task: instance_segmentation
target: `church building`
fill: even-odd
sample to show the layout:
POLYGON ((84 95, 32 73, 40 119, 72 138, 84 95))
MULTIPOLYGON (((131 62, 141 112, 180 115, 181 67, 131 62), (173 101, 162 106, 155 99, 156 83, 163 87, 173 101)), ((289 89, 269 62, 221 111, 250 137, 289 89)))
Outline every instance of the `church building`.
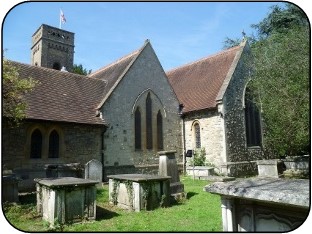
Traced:
POLYGON ((179 101, 183 106, 182 112, 183 144, 184 151, 191 150, 203 150, 206 154, 206 163, 215 168, 215 172, 221 174, 235 176, 249 175, 254 174, 257 169, 255 161, 262 158, 262 141, 261 122, 260 114, 252 100, 248 95, 248 82, 251 78, 252 67, 250 62, 252 59, 247 41, 244 41, 239 45, 193 62, 167 72, 169 80, 178 97, 179 101))
POLYGON ((259 115, 245 97, 251 70, 247 62, 251 56, 247 42, 243 41, 240 45, 167 72, 164 71, 148 39, 140 48, 86 76, 72 73, 74 57, 74 33, 43 24, 32 36, 31 65, 10 61, 18 70, 21 79, 31 77, 39 82, 32 91, 24 95, 27 103, 26 118, 18 128, 2 127, 3 139, 2 167, 13 171, 21 179, 19 186, 21 190, 31 188, 34 178, 45 177, 51 165, 62 165, 66 164, 83 165, 92 159, 98 159, 103 165, 103 178, 110 174, 141 173, 158 173, 158 160, 157 151, 176 150, 177 163, 182 167, 186 163, 185 154, 186 150, 205 148, 207 161, 215 166, 217 173, 239 176, 242 172, 255 170, 255 160, 261 157, 261 128, 259 115))

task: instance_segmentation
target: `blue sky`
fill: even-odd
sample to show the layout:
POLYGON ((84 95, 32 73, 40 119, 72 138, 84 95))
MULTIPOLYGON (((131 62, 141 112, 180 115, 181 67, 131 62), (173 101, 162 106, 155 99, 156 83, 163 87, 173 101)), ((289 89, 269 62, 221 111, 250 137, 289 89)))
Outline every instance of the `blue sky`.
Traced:
POLYGON ((23 2, 9 11, 3 22, 3 49, 6 49, 5 58, 25 63, 30 63, 31 36, 42 23, 57 27, 59 27, 59 20, 60 8, 64 13, 67 21, 61 28, 75 33, 75 47, 74 64, 81 64, 86 68, 94 71, 139 48, 144 44, 145 39, 149 39, 164 69, 168 70, 212 54, 222 50, 223 42, 226 37, 235 38, 241 38, 243 29, 248 35, 253 32, 251 24, 259 23, 267 14, 270 7, 277 2, 140 2, 23 2))

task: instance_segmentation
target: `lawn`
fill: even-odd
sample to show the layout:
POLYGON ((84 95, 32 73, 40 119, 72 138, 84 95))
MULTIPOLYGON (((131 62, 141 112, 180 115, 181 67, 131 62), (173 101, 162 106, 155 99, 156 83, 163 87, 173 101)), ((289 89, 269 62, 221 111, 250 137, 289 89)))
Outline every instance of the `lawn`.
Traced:
POLYGON ((199 180, 193 180, 192 178, 182 177, 181 181, 185 186, 185 191, 187 195, 185 199, 166 208, 160 208, 150 211, 132 212, 123 210, 108 203, 108 185, 104 185, 104 189, 97 189, 97 216, 96 221, 70 225, 58 226, 53 230, 49 229, 48 224, 43 221, 36 213, 36 207, 35 194, 31 195, 20 197, 20 203, 16 205, 6 203, 3 207, 5 215, 10 223, 16 228, 22 231, 29 232, 61 231, 68 232, 214 232, 218 232, 222 231, 222 227, 220 201, 220 197, 203 191, 203 187, 210 182, 199 180))

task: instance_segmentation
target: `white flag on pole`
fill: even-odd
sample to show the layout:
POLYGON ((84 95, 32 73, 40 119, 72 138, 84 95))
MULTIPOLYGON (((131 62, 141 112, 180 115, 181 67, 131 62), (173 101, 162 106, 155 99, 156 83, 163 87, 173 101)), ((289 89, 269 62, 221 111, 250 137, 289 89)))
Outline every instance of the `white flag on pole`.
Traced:
POLYGON ((62 29, 62 24, 65 24, 66 23, 66 19, 64 14, 62 10, 60 8, 60 17, 59 24, 59 28, 62 29))
POLYGON ((60 22, 64 24, 65 22, 66 24, 66 19, 64 14, 62 10, 60 10, 60 22))

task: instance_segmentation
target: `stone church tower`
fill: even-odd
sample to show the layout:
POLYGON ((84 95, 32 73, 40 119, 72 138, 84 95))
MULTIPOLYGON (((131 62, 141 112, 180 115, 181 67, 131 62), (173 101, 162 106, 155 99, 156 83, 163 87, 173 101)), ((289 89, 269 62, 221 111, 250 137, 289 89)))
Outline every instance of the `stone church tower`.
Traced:
POLYGON ((40 66, 60 70, 65 68, 67 71, 71 72, 73 68, 74 48, 74 33, 50 26, 48 25, 42 24, 38 29, 32 36, 31 59, 31 64, 36 66, 40 66))

